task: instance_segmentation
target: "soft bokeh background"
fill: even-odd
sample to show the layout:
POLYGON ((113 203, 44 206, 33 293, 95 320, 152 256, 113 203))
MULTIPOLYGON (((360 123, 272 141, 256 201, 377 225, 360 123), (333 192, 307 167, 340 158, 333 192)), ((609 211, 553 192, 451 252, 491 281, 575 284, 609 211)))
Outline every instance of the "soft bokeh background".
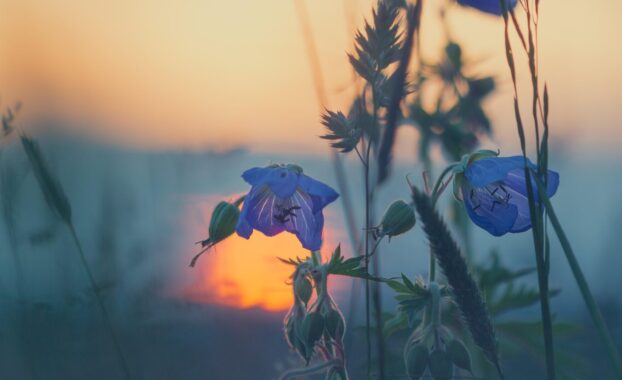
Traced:
MULTIPOLYGON (((334 186, 335 180, 319 120, 320 107, 346 108, 355 88, 345 52, 351 50, 353 33, 370 12, 372 1, 318 0, 305 2, 319 54, 328 100, 319 105, 294 1, 113 1, 105 2, 0 0, 0 90, 3 108, 19 100, 23 102, 17 125, 38 137, 73 206, 77 228, 97 278, 103 285, 135 378, 271 379, 281 370, 295 364, 281 335, 280 322, 291 299, 286 281, 290 270, 274 258, 305 255, 291 236, 228 240, 191 270, 187 265, 196 249, 193 243, 206 235, 210 209, 221 198, 231 199, 247 189, 238 176, 244 169, 273 162, 298 162, 312 175, 334 186)), ((588 2, 542 1, 540 25, 540 71, 551 93, 552 163, 563 179, 555 203, 594 291, 606 312, 612 331, 620 343, 620 298, 616 288, 622 245, 617 237, 622 211, 618 203, 622 158, 618 151, 622 138, 617 124, 622 117, 622 57, 615 40, 622 3, 612 0, 588 2)), ((16 238, 13 244, 5 227, 0 230, 0 295, 5 306, 0 313, 0 366, 8 378, 116 378, 119 371, 67 233, 46 207, 19 145, 9 141, 3 146, 0 167, 2 171, 3 225, 12 227, 16 238)), ((447 14, 451 37, 461 43, 476 72, 496 76, 500 90, 486 104, 496 133, 485 145, 511 155, 519 152, 512 108, 512 88, 504 58, 502 20, 455 6, 447 14)), ((558 244, 553 243, 552 287, 563 289, 552 305, 559 319, 581 323, 586 340, 591 334, 589 321, 558 244)), ((425 273, 425 244, 419 231, 383 246, 383 272, 388 275, 425 273)), ((415 158, 416 131, 405 127, 398 134, 398 166, 390 183, 379 194, 379 206, 408 195, 403 176, 422 171, 415 158)), ((500 248, 507 263, 534 266, 529 234, 494 239, 479 230, 473 230, 482 261, 491 248, 500 248)), ((445 35, 438 19, 439 0, 426 1, 422 30, 423 56, 430 61, 437 59, 445 35)), ((339 241, 348 255, 352 254, 338 203, 327 211, 326 255, 339 241)), ((359 310, 347 280, 334 283, 342 309, 356 314, 359 310)), ((598 346, 578 346, 578 352, 589 351, 594 357, 587 366, 587 373, 600 373, 605 364, 598 346)), ((358 189, 362 183, 355 161, 348 160, 351 188, 358 189)), ((528 99, 529 89, 522 74, 522 99, 528 99)), ((395 307, 390 297, 384 297, 387 311, 395 307)), ((530 378, 540 378, 541 370, 534 367, 530 378)), ((519 54, 520 67, 526 67, 526 58, 519 54)))

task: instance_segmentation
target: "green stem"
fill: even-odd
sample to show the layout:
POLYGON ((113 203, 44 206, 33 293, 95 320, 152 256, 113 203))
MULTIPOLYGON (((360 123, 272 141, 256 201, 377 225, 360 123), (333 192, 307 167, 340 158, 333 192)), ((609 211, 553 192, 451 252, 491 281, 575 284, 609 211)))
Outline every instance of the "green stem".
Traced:
POLYGON ((622 380, 622 361, 619 353, 612 339, 600 310, 591 292, 588 284, 565 233, 557 217, 553 207, 540 180, 536 178, 536 182, 540 197, 544 203, 550 221, 557 235, 572 271, 589 313, 595 326, 600 339, 605 347, 607 354, 615 372, 617 379, 622 380))
POLYGON ((131 378, 128 365, 115 332, 110 318, 100 293, 99 288, 90 269, 80 242, 75 231, 73 224, 67 222, 67 227, 68 227, 73 240, 77 248, 78 256, 88 278, 91 287, 96 299, 106 327, 109 333, 119 360, 125 378, 130 379, 131 378))
POLYGON ((315 267, 319 267, 321 263, 322 259, 321 258, 321 254, 319 250, 314 250, 312 251, 311 252, 311 256, 312 262, 315 267))
POLYGON ((440 289, 438 285, 435 281, 431 281, 429 285, 429 289, 431 298, 431 322, 433 327, 436 328, 440 327, 441 323, 440 312, 440 289))
MULTIPOLYGON (((450 165, 446 168, 444 170, 439 177, 436 182, 431 195, 433 205, 435 205, 440 195, 439 192, 444 179, 446 175, 452 171, 456 165, 457 164, 454 164, 450 165)), ((451 181, 451 176, 450 179, 451 181)))
MULTIPOLYGON (((369 274, 369 230, 371 226, 369 215, 370 202, 369 183, 369 154, 367 154, 364 164, 364 180, 365 202, 365 223, 364 246, 364 256, 365 268, 369 274)), ((367 355, 367 378, 371 380, 371 365, 372 357, 371 338, 370 315, 370 283, 368 277, 365 280, 365 293, 366 333, 367 355)), ((371 146, 371 141, 367 141, 368 147, 371 146)), ((366 151, 369 152, 369 148, 367 148, 366 151)))
MULTIPOLYGON (((384 340, 382 325, 382 305, 380 287, 378 283, 373 283, 373 293, 372 298, 374 305, 374 313, 376 329, 378 372, 380 380, 385 380, 385 363, 384 340)), ((369 138, 366 155, 367 166, 366 173, 366 192, 367 196, 366 203, 366 253, 368 262, 371 255, 368 242, 372 223, 372 214, 371 209, 373 201, 373 189, 370 189, 370 163, 372 142, 369 138)), ((373 108, 373 125, 379 128, 378 117, 379 104, 377 99, 378 97, 376 86, 375 87, 376 79, 372 84, 373 108)), ((375 275, 380 275, 380 262, 377 255, 373 261, 375 275)))

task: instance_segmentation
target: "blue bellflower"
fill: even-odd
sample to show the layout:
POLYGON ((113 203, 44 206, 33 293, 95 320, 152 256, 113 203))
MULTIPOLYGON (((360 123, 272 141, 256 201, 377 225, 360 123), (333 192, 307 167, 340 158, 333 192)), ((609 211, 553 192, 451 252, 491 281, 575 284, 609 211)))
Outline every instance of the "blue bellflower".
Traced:
MULTIPOLYGON (((498 16, 502 14, 501 4, 500 0, 458 0, 458 3, 461 5, 470 7, 475 8, 483 12, 498 16)), ((504 0, 508 10, 512 9, 517 5, 517 0, 504 0)))
POLYGON ((339 197, 337 192, 327 185, 303 174, 301 168, 295 165, 274 165, 264 168, 253 168, 246 171, 242 174, 242 178, 252 186, 244 202, 236 230, 239 235, 247 239, 251 236, 253 230, 257 230, 268 236, 273 236, 285 231, 295 234, 305 248, 311 250, 319 250, 322 244, 322 233, 324 221, 322 209, 339 197))
MULTIPOLYGON (((472 221, 477 225, 495 236, 501 236, 508 232, 516 233, 525 231, 531 228, 531 223, 523 156, 514 156, 512 157, 488 157, 470 162, 466 167, 463 174, 465 178, 460 181, 460 194, 468 214, 472 221)), ((559 174, 549 170, 547 174, 547 194, 550 198, 556 193, 559 182, 559 174)), ((535 202, 540 202, 536 185, 532 176, 532 185, 535 202)), ((535 171, 537 167, 528 159, 528 166, 535 171)))

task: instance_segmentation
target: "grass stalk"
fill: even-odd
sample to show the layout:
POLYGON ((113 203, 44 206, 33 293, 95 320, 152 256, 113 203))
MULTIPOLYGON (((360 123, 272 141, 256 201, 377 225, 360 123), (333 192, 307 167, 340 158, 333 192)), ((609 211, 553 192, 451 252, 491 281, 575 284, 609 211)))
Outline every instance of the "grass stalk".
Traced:
POLYGON ((131 378, 128 365, 109 315, 100 292, 100 290, 87 262, 82 246, 72 223, 68 223, 67 226, 73 241, 76 247, 80 262, 87 276, 91 288, 94 294, 107 331, 108 331, 120 364, 125 378, 129 380, 131 378))
POLYGON ((128 365, 116 335, 112 324, 97 285, 84 254, 82 247, 75 230, 72 220, 72 210, 71 205, 61 185, 49 170, 38 145, 34 140, 24 134, 20 134, 20 140, 41 190, 49 207, 55 212, 60 219, 68 228, 76 246, 80 262, 86 273, 91 287, 94 293, 106 328, 110 335, 125 378, 129 380, 131 378, 128 365))
POLYGON ((413 200, 423 226, 424 231, 429 241, 429 245, 451 288, 453 297, 465 321, 474 341, 482 350, 486 357, 496 368, 500 377, 504 378, 499 362, 497 342, 494 328, 483 297, 473 277, 470 273, 458 246, 445 223, 434 207, 432 200, 425 194, 416 188, 412 187, 413 200))
POLYGON ((600 339, 603 344, 618 380, 622 380, 622 360, 605 323, 603 316, 591 292, 582 270, 570 243, 564 231, 552 205, 546 193, 544 186, 540 181, 536 179, 539 194, 546 208, 548 217, 557 235, 565 255, 581 293, 589 313, 592 319, 600 339))
MULTIPOLYGON (((509 13, 506 7, 505 0, 501 0, 500 3, 503 10, 505 47, 507 62, 511 73, 514 92, 514 108, 522 154, 525 160, 525 175, 533 238, 537 271, 544 343, 545 347, 545 358, 548 380, 556 380, 552 322, 549 299, 548 278, 549 270, 545 260, 544 233, 544 226, 542 213, 539 204, 536 204, 532 184, 532 179, 527 164, 526 142, 518 98, 517 84, 514 57, 509 37, 509 13)), ((537 103, 538 95, 537 78, 535 66, 535 46, 530 25, 529 30, 529 46, 527 51, 529 58, 530 71, 532 75, 533 95, 533 113, 537 145, 540 141, 538 124, 537 103)), ((515 21, 514 25, 523 41, 519 25, 515 21)), ((540 146, 536 150, 538 154, 538 163, 540 163, 540 146)), ((527 10, 528 23, 531 24, 531 16, 527 10)))

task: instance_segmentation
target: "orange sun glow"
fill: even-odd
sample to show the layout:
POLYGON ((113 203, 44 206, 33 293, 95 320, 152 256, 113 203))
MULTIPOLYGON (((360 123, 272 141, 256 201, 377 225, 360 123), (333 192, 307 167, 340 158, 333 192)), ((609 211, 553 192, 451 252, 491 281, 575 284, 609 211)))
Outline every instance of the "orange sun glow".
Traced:
MULTIPOLYGON (((183 297, 194 302, 209 303, 241 308, 259 307, 271 311, 282 311, 288 309, 292 302, 292 289, 287 283, 294 268, 281 262, 276 258, 292 258, 309 256, 309 252, 302 247, 295 235, 285 232, 269 238, 256 230, 249 240, 233 235, 213 248, 199 259, 196 267, 191 270, 196 273, 193 280, 182 292, 183 297)), ((324 246, 327 251, 334 246, 325 229, 324 236, 324 246)), ((327 252, 323 252, 323 256, 327 257, 327 252)))

